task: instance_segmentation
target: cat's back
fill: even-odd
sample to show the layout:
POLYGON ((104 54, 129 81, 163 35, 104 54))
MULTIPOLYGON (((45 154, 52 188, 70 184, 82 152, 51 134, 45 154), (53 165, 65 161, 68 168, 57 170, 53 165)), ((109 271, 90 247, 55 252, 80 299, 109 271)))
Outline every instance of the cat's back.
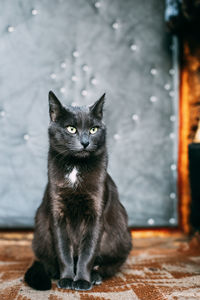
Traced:
POLYGON ((117 187, 114 181, 111 176, 107 173, 107 174, 105 182, 104 201, 105 205, 103 213, 104 215, 104 221, 109 224, 111 219, 111 224, 113 219, 115 221, 114 222, 122 225, 123 223, 123 227, 127 227, 127 215, 126 211, 124 207, 120 201, 117 187))

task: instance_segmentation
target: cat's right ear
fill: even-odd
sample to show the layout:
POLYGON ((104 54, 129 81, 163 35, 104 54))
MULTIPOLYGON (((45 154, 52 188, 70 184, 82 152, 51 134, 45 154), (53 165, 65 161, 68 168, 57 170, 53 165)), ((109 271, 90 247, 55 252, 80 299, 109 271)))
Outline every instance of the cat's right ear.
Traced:
POLYGON ((53 92, 51 90, 49 93, 49 112, 51 121, 55 122, 57 120, 60 115, 62 111, 62 106, 60 102, 53 92))
POLYGON ((90 109, 90 110, 94 116, 100 119, 102 119, 103 115, 103 107, 105 99, 105 92, 100 98, 100 99, 96 101, 93 105, 89 107, 90 109))

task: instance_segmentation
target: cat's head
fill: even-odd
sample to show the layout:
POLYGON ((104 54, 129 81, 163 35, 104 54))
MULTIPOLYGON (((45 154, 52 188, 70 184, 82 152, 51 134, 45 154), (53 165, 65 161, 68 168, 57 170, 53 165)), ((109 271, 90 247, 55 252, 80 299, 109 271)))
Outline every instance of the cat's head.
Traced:
POLYGON ((86 106, 76 107, 70 106, 64 107, 52 91, 49 91, 49 111, 50 117, 49 136, 50 146, 59 153, 67 156, 71 156, 79 158, 83 158, 100 154, 104 151, 105 147, 106 133, 106 129, 104 124, 102 120, 103 116, 103 107, 105 98, 105 94, 91 106, 86 106))

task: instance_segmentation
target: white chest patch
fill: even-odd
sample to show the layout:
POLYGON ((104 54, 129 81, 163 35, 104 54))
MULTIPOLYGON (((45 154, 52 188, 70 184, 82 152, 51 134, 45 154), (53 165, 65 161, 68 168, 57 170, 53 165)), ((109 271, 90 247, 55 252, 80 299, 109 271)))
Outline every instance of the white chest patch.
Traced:
POLYGON ((72 184, 76 184, 75 183, 77 180, 77 174, 78 172, 76 168, 72 168, 74 169, 70 172, 72 173, 66 174, 68 175, 64 176, 70 180, 72 184))

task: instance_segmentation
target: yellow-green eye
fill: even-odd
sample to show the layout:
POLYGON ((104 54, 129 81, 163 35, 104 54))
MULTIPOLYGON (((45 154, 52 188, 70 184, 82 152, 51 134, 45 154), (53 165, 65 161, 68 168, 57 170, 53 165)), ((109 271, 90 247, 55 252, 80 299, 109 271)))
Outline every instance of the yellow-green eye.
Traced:
POLYGON ((71 126, 67 126, 68 133, 69 131, 70 133, 75 134, 77 130, 75 127, 71 126))
POLYGON ((90 129, 90 133, 93 134, 95 134, 97 132, 98 128, 99 127, 94 127, 90 129))

